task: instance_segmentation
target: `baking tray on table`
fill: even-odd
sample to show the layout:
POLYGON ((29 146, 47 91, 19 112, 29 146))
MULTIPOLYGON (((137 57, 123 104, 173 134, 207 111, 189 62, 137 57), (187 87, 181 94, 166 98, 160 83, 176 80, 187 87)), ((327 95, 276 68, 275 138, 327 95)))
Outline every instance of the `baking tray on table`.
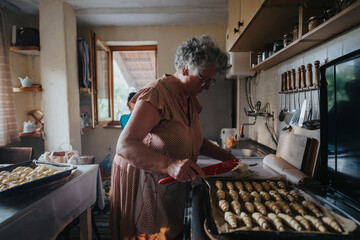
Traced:
MULTIPOLYGON (((235 179, 232 177, 211 177, 202 182, 202 188, 204 196, 204 215, 205 219, 204 224, 204 230, 209 238, 218 240, 247 239, 255 240, 272 239, 297 239, 301 240, 312 239, 320 239, 324 240, 339 239, 360 239, 360 230, 356 223, 344 216, 340 210, 326 204, 327 203, 320 202, 295 186, 288 184, 286 185, 291 189, 296 189, 302 198, 313 201, 322 211, 327 217, 329 212, 330 216, 335 218, 339 224, 339 219, 345 220, 339 225, 344 229, 343 223, 350 223, 353 229, 349 232, 343 233, 339 233, 331 232, 323 233, 315 231, 297 232, 288 228, 284 222, 283 223, 286 228, 286 232, 282 232, 274 230, 262 230, 258 231, 250 230, 231 230, 229 224, 229 232, 224 232, 219 223, 219 212, 223 213, 218 206, 218 204, 213 203, 215 197, 217 202, 215 181, 220 180, 224 183, 223 189, 226 193, 228 195, 228 190, 225 184, 226 180, 234 183, 236 181, 247 182, 268 180, 277 181, 280 179, 235 179), (221 232, 219 233, 219 228, 221 232)), ((247 212, 242 205, 241 211, 247 212)), ((253 226, 257 226, 255 222, 253 220, 253 226)), ((231 211, 231 207, 229 202, 229 211, 231 211)), ((223 219, 223 224, 227 224, 223 219)), ((272 226, 270 222, 268 221, 269 225, 272 226)), ((268 214, 270 212, 267 207, 268 214)), ((251 214, 247 214, 251 217, 251 214)), ((226 197, 227 200, 229 196, 226 197)), ((239 197, 239 202, 241 201, 239 197)))
POLYGON ((15 195, 20 193, 22 194, 25 192, 49 185, 63 180, 70 175, 75 171, 77 167, 72 165, 66 164, 49 163, 45 162, 40 162, 33 160, 34 161, 29 161, 11 165, 4 167, 0 168, 0 172, 3 171, 8 171, 10 172, 16 168, 21 166, 34 168, 39 165, 48 165, 57 168, 59 168, 59 172, 51 175, 36 179, 32 181, 24 183, 2 191, 0 191, 0 197, 6 196, 10 196, 15 195))

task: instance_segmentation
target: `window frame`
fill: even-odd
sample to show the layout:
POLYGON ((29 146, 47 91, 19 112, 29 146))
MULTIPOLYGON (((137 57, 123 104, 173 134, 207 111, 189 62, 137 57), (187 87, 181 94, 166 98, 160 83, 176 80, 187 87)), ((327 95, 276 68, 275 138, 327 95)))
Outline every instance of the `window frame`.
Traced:
POLYGON ((113 119, 113 110, 112 112, 113 106, 113 95, 112 97, 113 91, 113 81, 112 76, 113 78, 112 69, 112 54, 111 50, 107 44, 95 33, 94 34, 94 43, 95 65, 94 69, 96 74, 96 87, 95 85, 96 92, 96 96, 95 100, 96 104, 96 110, 97 124, 104 124, 111 122, 113 119), (108 112, 112 115, 108 118, 100 120, 98 107, 99 107, 98 101, 99 97, 99 78, 97 69, 97 65, 98 55, 97 56, 98 48, 98 41, 104 49, 105 49, 108 54, 108 58, 109 62, 108 67, 108 88, 110 111, 108 112))
POLYGON ((114 79, 113 74, 114 76, 113 65, 113 52, 120 51, 155 51, 155 78, 157 78, 157 68, 158 46, 156 45, 127 45, 121 46, 123 45, 119 45, 117 46, 109 46, 110 50, 111 73, 110 72, 111 80, 111 111, 112 119, 108 124, 108 126, 116 128, 120 126, 119 120, 114 120, 114 92, 113 94, 114 79))

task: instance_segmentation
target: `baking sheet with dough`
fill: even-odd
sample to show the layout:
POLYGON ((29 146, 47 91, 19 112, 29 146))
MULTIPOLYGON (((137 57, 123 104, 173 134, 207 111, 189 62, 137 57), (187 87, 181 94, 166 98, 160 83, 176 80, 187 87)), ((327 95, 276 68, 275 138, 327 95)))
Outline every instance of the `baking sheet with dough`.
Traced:
POLYGON ((50 167, 48 168, 56 169, 58 172, 51 175, 39 178, 7 189, 0 192, 0 196, 6 196, 19 194, 23 195, 29 190, 49 184, 56 182, 67 177, 76 171, 77 167, 69 164, 57 164, 53 163, 41 162, 35 160, 11 165, 0 169, 0 171, 8 171, 10 172, 16 168, 21 166, 25 166, 33 168, 44 165, 50 167))
MULTIPOLYGON (((245 225, 241 224, 235 228, 231 228, 229 224, 224 220, 224 212, 222 212, 218 206, 218 200, 216 194, 217 189, 215 185, 215 181, 218 180, 235 182, 236 181, 264 181, 264 179, 245 179, 223 178, 213 178, 207 179, 205 181, 209 188, 209 195, 210 199, 211 213, 219 234, 226 233, 231 233, 233 232, 244 231, 240 229, 245 225)), ((298 194, 302 196, 305 200, 309 200, 316 204, 319 208, 320 207, 324 215, 324 216, 328 216, 333 218, 340 224, 344 231, 342 234, 346 235, 354 231, 357 227, 356 223, 349 219, 339 215, 331 211, 325 207, 318 201, 310 195, 303 191, 294 187, 290 188, 297 190, 298 194)), ((317 231, 297 232, 286 227, 288 233, 290 232, 296 234, 311 234, 315 235, 315 236, 319 234, 323 236, 327 234, 335 235, 339 235, 341 234, 331 232, 323 233, 317 231)), ((274 230, 262 230, 265 231, 273 232, 277 234, 283 234, 283 232, 278 232, 274 230)), ((279 177, 275 177, 267 180, 279 180, 279 177)), ((228 192, 225 186, 223 189, 228 195, 228 192)), ((244 209, 241 210, 244 211, 244 209)))

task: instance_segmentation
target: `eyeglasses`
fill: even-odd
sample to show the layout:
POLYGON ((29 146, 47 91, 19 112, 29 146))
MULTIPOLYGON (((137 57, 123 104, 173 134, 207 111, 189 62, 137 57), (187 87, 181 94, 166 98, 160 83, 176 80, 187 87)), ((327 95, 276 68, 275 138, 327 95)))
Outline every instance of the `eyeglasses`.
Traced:
POLYGON ((204 88, 210 87, 215 84, 216 80, 214 79, 207 78, 207 79, 201 74, 199 72, 198 76, 199 78, 202 82, 202 83, 201 87, 204 88))

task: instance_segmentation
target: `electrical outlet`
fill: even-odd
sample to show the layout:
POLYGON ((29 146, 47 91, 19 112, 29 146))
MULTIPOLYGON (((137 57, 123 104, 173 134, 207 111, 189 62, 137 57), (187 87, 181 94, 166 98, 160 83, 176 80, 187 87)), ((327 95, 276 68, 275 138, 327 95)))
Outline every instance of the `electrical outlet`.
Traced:
POLYGON ((112 152, 112 146, 107 146, 107 150, 108 152, 112 152))

